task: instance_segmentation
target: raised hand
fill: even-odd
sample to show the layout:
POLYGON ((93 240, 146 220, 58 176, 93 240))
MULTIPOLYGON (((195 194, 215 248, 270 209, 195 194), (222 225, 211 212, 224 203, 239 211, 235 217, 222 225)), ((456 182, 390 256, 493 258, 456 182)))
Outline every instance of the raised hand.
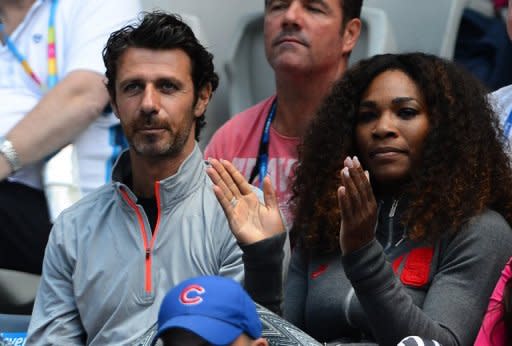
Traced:
POLYGON ((239 242, 246 244, 251 244, 285 231, 284 224, 281 217, 276 196, 269 177, 264 178, 263 183, 264 205, 260 202, 252 187, 243 176, 229 161, 223 160, 209 159, 211 166, 207 169, 207 173, 214 183, 214 192, 222 207, 226 215, 232 232, 239 242))
POLYGON ((338 189, 338 199, 341 212, 340 247, 343 254, 348 254, 361 248, 375 238, 374 231, 377 219, 377 205, 369 180, 368 173, 363 170, 358 159, 354 155, 354 158, 347 157, 344 162, 344 167, 341 171, 341 185, 338 189))

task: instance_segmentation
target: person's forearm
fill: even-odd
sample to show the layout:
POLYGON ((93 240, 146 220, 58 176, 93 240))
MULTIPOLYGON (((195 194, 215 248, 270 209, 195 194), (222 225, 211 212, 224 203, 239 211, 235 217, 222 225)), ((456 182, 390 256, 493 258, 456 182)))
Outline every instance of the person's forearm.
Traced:
MULTIPOLYGON (((12 142, 22 166, 39 161, 68 144, 98 117, 108 102, 108 94, 104 85, 102 76, 96 72, 88 71, 74 71, 61 81, 41 99, 39 103, 14 127, 5 136, 12 142)), ((11 172, 11 168, 4 157, 0 154, 0 180, 5 179, 11 172)))
POLYGON ((411 297, 406 293, 402 285, 394 275, 391 265, 387 262, 381 246, 375 240, 354 253, 342 257, 347 277, 350 279, 360 303, 365 311, 375 338, 378 343, 384 345, 395 345, 403 338, 410 335, 417 335, 438 341, 444 345, 453 345, 457 343, 454 335, 448 330, 422 311, 419 307, 414 304, 411 297))
POLYGON ((342 258, 346 274, 353 286, 358 299, 366 314, 376 340, 379 344, 394 345, 405 336, 416 335, 435 340, 444 346, 473 344, 486 308, 489 297, 504 265, 511 256, 512 242, 512 233, 509 225, 500 215, 492 211, 487 211, 470 219, 455 236, 447 236, 440 239, 434 251, 438 250, 438 263, 431 267, 433 277, 428 288, 417 288, 427 290, 421 308, 415 305, 406 290, 406 286, 395 277, 391 264, 387 262, 381 246, 375 240, 361 249, 342 258))
POLYGON ((284 254, 283 248, 286 238, 286 233, 282 233, 255 243, 248 245, 241 245, 243 256, 245 277, 244 282, 244 287, 250 295, 253 300, 270 310, 279 315, 281 314, 282 292, 282 267, 284 254))

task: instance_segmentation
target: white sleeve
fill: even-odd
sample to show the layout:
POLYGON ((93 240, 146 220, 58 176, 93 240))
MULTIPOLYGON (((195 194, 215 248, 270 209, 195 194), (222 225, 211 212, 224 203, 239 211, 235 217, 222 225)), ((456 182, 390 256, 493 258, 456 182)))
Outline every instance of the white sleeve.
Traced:
POLYGON ((74 70, 91 70, 103 74, 105 69, 102 57, 102 52, 111 33, 130 23, 134 23, 141 10, 140 0, 89 0, 83 1, 69 0, 60 2, 61 9, 60 16, 56 19, 57 30, 61 30, 56 39, 63 37, 63 45, 59 48, 64 50, 62 64, 58 66, 61 78, 74 70))

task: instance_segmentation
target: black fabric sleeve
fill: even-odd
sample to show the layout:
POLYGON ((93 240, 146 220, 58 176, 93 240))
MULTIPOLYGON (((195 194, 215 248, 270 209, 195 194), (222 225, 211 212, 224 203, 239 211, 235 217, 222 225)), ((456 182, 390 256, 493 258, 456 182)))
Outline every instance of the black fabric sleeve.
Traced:
POLYGON ((306 297, 308 292, 308 275, 307 262, 304 257, 300 245, 297 245, 294 249, 291 258, 285 292, 283 317, 298 327, 303 329, 305 328, 304 317, 306 301, 306 297))
POLYGON ((243 252, 243 257, 245 275, 244 284, 246 290, 250 295, 254 301, 265 307, 275 313, 281 316, 281 304, 283 299, 282 292, 282 270, 284 254, 283 247, 287 236, 286 232, 255 243, 250 245, 240 245, 243 252))

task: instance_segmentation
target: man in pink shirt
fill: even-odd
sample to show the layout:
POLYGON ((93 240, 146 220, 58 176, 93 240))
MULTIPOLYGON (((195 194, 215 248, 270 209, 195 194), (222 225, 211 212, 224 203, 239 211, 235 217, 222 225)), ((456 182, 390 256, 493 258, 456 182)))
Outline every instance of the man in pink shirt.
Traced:
POLYGON ((276 94, 233 117, 215 133, 205 151, 205 158, 217 158, 231 161, 251 183, 258 186, 262 175, 269 175, 276 191, 280 206, 288 229, 292 222, 288 204, 291 195, 290 178, 293 174, 293 167, 297 160, 297 147, 320 103, 330 90, 333 82, 339 78, 347 68, 349 56, 359 37, 361 26, 360 15, 362 0, 265 0, 264 31, 264 38, 266 57, 275 73, 276 94))

